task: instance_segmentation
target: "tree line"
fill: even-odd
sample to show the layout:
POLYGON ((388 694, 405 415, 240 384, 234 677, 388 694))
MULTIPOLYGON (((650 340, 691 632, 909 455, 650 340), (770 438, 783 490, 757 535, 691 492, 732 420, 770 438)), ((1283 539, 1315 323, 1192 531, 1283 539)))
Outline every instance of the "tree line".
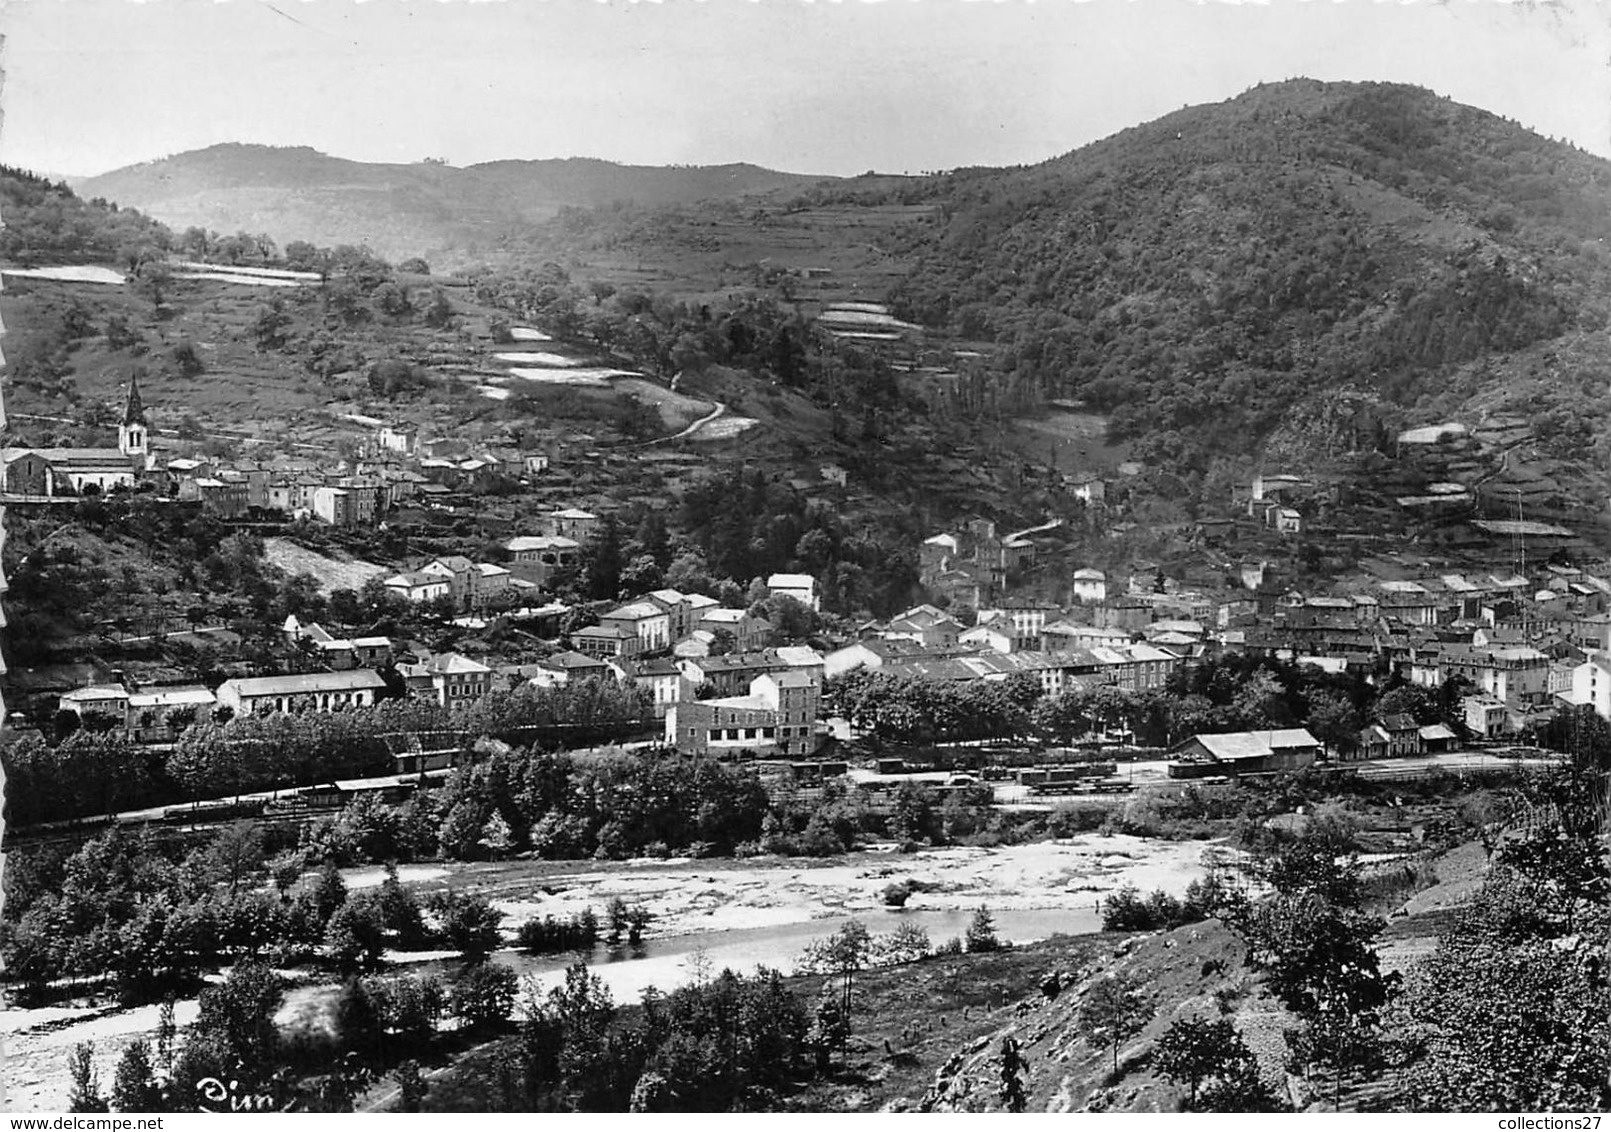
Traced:
POLYGON ((609 679, 591 679, 549 688, 523 685, 512 691, 496 691, 450 711, 423 699, 394 699, 337 712, 280 712, 234 717, 227 707, 175 720, 178 737, 170 750, 133 743, 120 731, 100 727, 93 719, 52 747, 38 731, 15 732, 0 739, 0 760, 16 792, 11 799, 11 820, 17 825, 101 815, 168 803, 223 798, 390 773, 394 768, 394 746, 412 736, 443 736, 450 745, 469 746, 478 738, 554 744, 608 740, 642 732, 653 718, 644 690, 609 679))
POLYGON ((1399 713, 1412 715, 1420 725, 1446 721, 1460 728, 1458 704, 1469 685, 1455 678, 1434 691, 1394 680, 1378 691, 1357 674, 1333 675, 1315 667, 1237 653, 1176 669, 1162 688, 1136 692, 1113 683, 1071 687, 1059 693, 1046 692, 1037 676, 1017 672, 1003 681, 939 679, 862 667, 828 679, 823 686, 823 704, 865 734, 893 743, 920 744, 1033 738, 1053 745, 1067 745, 1105 734, 1129 735, 1139 745, 1163 749, 1199 733, 1306 726, 1329 748, 1346 755, 1358 749, 1360 731, 1374 718, 1399 713))

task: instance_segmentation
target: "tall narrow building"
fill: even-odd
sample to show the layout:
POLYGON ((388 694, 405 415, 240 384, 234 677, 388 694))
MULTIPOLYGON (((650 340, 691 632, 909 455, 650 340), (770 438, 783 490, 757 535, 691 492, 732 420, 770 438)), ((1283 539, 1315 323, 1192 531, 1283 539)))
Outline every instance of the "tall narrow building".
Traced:
POLYGON ((149 455, 149 436, 143 403, 138 387, 137 377, 131 373, 127 392, 125 408, 119 428, 119 450, 135 464, 136 472, 143 472, 147 466, 149 455))

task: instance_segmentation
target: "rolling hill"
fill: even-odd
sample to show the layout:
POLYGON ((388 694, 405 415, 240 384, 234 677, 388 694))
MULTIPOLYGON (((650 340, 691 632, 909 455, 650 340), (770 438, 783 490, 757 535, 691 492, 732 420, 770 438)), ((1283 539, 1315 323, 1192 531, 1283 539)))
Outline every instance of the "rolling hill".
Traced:
POLYGON ((362 165, 304 150, 225 145, 110 174, 80 185, 83 195, 113 197, 169 222, 319 241, 366 241, 381 252, 423 254, 448 266, 485 257, 534 264, 553 258, 590 279, 707 301, 737 285, 776 286, 787 304, 831 296, 891 301, 898 316, 928 328, 931 342, 979 344, 978 401, 1002 419, 1035 413, 1055 398, 1088 409, 1136 459, 1169 473, 1168 491, 1184 501, 1224 503, 1230 485, 1265 465, 1347 479, 1363 459, 1389 456, 1397 429, 1456 418, 1473 427, 1514 417, 1533 423, 1539 470, 1598 513, 1611 480, 1611 163, 1418 87, 1300 80, 1261 85, 1225 102, 1190 107, 1032 167, 959 170, 928 178, 810 178, 745 167, 641 170, 596 161, 498 162, 475 167, 362 165))
POLYGON ((509 232, 556 215, 564 207, 609 206, 617 202, 649 206, 681 204, 803 188, 828 179, 773 171, 746 164, 698 167, 637 167, 590 159, 499 161, 461 168, 436 163, 384 164, 345 160, 302 147, 223 144, 75 181, 74 188, 85 199, 103 198, 136 207, 178 229, 195 226, 226 232, 266 233, 280 243, 303 239, 319 244, 366 244, 386 257, 432 256, 494 248, 509 232))
MULTIPOLYGON (((1053 397, 1077 398, 1111 415, 1114 435, 1139 442, 1140 457, 1199 479, 1226 458, 1244 459, 1263 442, 1319 418, 1326 400, 1347 389, 1378 406, 1388 427, 1456 413, 1509 388, 1548 407, 1555 389, 1568 389, 1577 411, 1611 419, 1603 377, 1611 373, 1606 333, 1611 287, 1611 163, 1417 87, 1296 80, 1255 88, 1228 102, 1188 108, 1032 168, 958 171, 931 185, 944 220, 910 232, 916 265, 892 296, 900 316, 997 344, 993 380, 1026 404, 1053 397)), ((1603 470, 1611 453, 1583 450, 1603 470)))

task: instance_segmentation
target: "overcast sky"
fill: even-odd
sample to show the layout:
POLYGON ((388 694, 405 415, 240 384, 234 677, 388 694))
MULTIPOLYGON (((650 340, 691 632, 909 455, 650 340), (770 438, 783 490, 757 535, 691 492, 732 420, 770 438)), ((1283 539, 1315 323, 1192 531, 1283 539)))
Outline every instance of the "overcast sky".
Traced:
POLYGON ((800 172, 914 171, 1036 162, 1191 103, 1224 100, 1257 83, 1295 77, 1413 82, 1611 157, 1611 3, 1398 2, 1289 0, 1242 4, 1177 0, 847 0, 668 0, 664 3, 586 0, 367 0, 1 0, 6 38, 0 161, 54 174, 86 175, 228 140, 305 146, 360 160, 404 162, 440 156, 459 166, 492 159, 594 156, 640 164, 749 162, 800 172))

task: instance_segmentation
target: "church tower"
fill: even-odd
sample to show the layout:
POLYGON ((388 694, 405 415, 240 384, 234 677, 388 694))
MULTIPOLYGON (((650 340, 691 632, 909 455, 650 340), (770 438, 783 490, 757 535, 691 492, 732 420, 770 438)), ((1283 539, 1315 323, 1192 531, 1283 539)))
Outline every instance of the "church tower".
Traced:
POLYGON ((131 374, 124 413, 119 429, 119 450, 135 462, 139 471, 144 471, 149 457, 148 432, 142 400, 138 389, 137 378, 131 374))

